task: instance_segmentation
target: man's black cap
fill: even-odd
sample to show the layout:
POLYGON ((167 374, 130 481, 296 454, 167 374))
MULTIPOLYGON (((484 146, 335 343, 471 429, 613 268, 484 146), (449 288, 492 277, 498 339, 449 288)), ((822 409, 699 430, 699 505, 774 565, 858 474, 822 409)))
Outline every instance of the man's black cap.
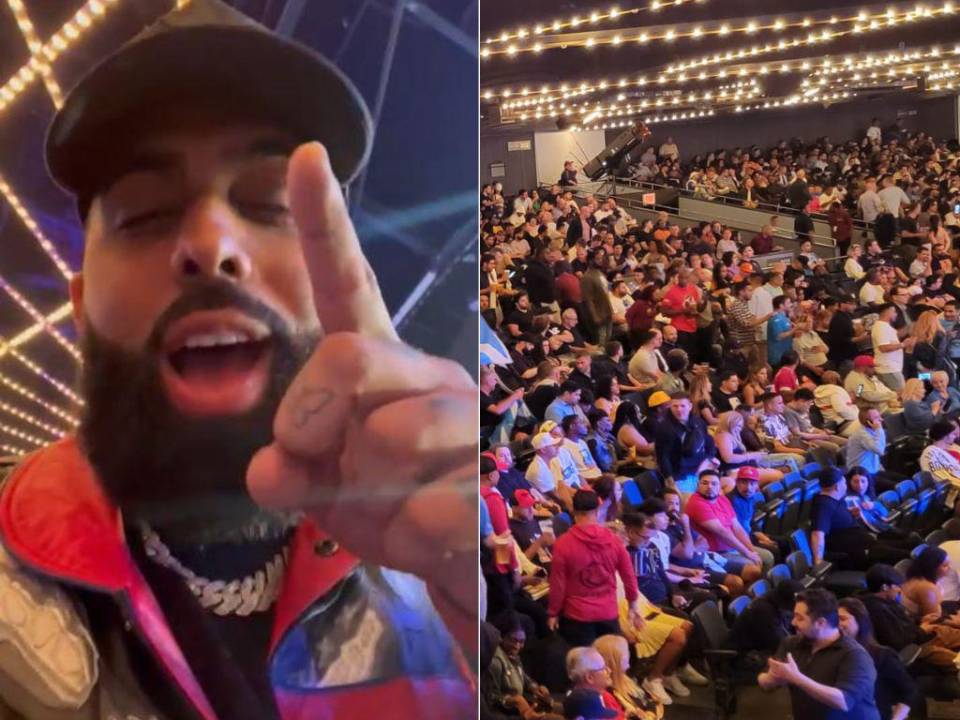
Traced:
POLYGON ((219 0, 196 0, 162 17, 97 66, 72 89, 47 132, 46 161, 51 176, 61 186, 78 197, 82 217, 105 179, 111 157, 115 156, 119 145, 134 140, 144 125, 171 108, 186 106, 208 109, 241 122, 264 124, 287 132, 298 142, 317 140, 326 146, 336 178, 345 186, 356 177, 368 159, 372 144, 373 124, 368 110, 358 90, 330 61, 310 49, 280 37, 219 0))

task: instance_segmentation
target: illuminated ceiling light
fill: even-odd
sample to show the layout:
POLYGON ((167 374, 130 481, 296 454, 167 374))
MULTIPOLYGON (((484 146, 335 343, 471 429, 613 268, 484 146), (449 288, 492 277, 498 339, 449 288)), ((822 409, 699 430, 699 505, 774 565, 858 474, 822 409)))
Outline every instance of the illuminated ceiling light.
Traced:
POLYGON ((728 35, 730 33, 730 29, 729 25, 725 24, 723 24, 719 29, 718 33, 722 36, 728 35))
POLYGON ((698 39, 702 37, 703 31, 701 27, 697 26, 692 30, 691 37, 698 39))
POLYGON ((750 34, 757 32, 757 23, 753 21, 750 21, 745 28, 745 33, 750 34))
POLYGON ((616 46, 620 45, 622 41, 622 36, 618 34, 613 37, 612 42, 613 45, 616 46))
POLYGON ((648 42, 649 41, 649 37, 648 33, 644 32, 639 35, 637 39, 639 43, 644 44, 648 42))
POLYGON ((535 43, 532 49, 534 53, 539 53, 543 50, 543 46, 542 43, 538 42, 536 43, 535 43))
POLYGON ((665 34, 664 38, 667 42, 671 42, 675 40, 676 36, 675 30, 671 28, 665 34))
POLYGON ((783 30, 785 26, 785 22, 781 19, 777 19, 773 24, 773 28, 775 31, 779 31, 783 30))

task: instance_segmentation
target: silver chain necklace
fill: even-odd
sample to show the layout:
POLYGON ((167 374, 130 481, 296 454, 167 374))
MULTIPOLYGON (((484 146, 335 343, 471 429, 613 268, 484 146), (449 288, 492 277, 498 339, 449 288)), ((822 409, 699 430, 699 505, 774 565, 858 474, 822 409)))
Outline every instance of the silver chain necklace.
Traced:
POLYGON ((288 548, 284 547, 260 570, 239 580, 226 581, 209 579, 198 575, 185 566, 172 555, 170 550, 153 530, 143 525, 141 531, 146 555, 158 564, 174 571, 186 581, 188 587, 203 607, 221 616, 233 614, 243 616, 268 610, 274 603, 279 595, 288 558, 288 548))

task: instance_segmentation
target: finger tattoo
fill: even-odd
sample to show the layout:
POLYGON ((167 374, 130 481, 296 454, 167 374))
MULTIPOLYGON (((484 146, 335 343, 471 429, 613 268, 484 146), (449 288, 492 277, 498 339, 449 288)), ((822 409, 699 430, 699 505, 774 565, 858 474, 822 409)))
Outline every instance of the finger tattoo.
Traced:
POLYGON ((293 410, 293 423, 296 428, 302 429, 308 425, 312 419, 327 407, 334 396, 333 392, 324 388, 307 388, 300 396, 296 398, 293 410))

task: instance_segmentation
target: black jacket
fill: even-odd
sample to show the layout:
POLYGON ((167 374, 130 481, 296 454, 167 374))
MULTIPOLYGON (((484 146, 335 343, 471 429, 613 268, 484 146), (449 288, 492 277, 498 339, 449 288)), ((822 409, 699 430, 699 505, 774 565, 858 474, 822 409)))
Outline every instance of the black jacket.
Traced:
POLYGON ((680 423, 668 412, 665 422, 658 426, 655 439, 655 444, 658 466, 663 476, 677 479, 695 473, 703 460, 714 455, 717 447, 709 434, 704 421, 692 413, 685 426, 680 423))

